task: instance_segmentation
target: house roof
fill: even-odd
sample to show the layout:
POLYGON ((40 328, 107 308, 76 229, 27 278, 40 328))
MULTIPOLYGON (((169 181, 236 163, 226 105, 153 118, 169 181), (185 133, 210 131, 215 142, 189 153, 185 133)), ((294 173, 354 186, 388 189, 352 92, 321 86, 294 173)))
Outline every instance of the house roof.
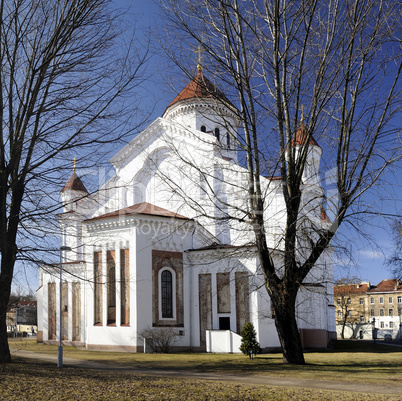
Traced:
POLYGON ((191 220, 189 218, 160 207, 146 202, 138 204, 108 213, 89 219, 83 221, 88 222, 122 216, 125 217, 135 215, 148 215, 162 217, 173 218, 178 219, 191 220))
POLYGON ((375 286, 372 287, 369 291, 369 293, 376 293, 402 291, 402 282, 398 279, 386 279, 384 280, 383 280, 375 286))
POLYGON ((65 185, 61 191, 62 192, 66 191, 67 190, 72 190, 79 191, 83 192, 88 193, 88 192, 78 175, 74 172, 65 185))
MULTIPOLYGON (((296 133, 295 137, 292 141, 292 145, 305 145, 307 141, 308 133, 306 125, 302 121, 296 133)), ((311 136, 308 142, 309 145, 318 146, 319 146, 316 140, 311 136)))
POLYGON ((370 287, 369 283, 365 282, 361 283, 353 284, 347 284, 335 285, 334 288, 334 295, 351 295, 366 294, 366 293, 370 287))
POLYGON ((202 70, 198 70, 197 76, 190 81, 187 85, 173 100, 167 107, 164 114, 170 107, 179 102, 196 98, 200 99, 204 98, 217 99, 221 100, 229 104, 231 104, 229 101, 221 91, 203 75, 202 70))

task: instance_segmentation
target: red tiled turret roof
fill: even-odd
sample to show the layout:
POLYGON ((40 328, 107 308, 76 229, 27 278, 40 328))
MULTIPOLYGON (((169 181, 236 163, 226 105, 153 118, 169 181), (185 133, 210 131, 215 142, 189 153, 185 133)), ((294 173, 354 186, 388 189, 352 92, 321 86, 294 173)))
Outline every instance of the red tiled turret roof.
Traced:
POLYGON ((321 220, 322 222, 326 222, 329 223, 330 221, 330 220, 322 204, 320 205, 321 215, 321 220))
POLYGON ((186 87, 174 98, 172 102, 168 105, 166 110, 178 102, 195 98, 212 98, 222 100, 229 104, 230 103, 223 93, 217 89, 217 87, 213 84, 206 78, 203 75, 202 70, 199 69, 196 77, 192 79, 186 87))
POLYGON ((68 190, 82 191, 83 192, 88 193, 88 192, 85 187, 81 180, 75 172, 74 172, 72 176, 69 179, 61 191, 62 192, 68 190))
MULTIPOLYGON (((303 121, 301 123, 292 142, 292 145, 302 145, 306 144, 307 138, 307 129, 303 121)), ((319 146, 315 139, 311 136, 308 143, 309 145, 318 146, 319 146)))

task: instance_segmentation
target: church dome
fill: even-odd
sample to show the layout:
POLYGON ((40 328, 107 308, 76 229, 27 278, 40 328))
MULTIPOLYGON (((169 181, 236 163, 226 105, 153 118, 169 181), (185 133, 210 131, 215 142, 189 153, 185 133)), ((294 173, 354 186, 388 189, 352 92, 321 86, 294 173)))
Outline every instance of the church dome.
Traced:
POLYGON ((167 107, 164 113, 163 112, 163 117, 166 117, 170 109, 178 103, 187 101, 192 100, 202 100, 213 99, 221 101, 225 103, 229 106, 233 106, 223 93, 210 81, 203 75, 201 67, 197 74, 177 96, 173 100, 167 107))

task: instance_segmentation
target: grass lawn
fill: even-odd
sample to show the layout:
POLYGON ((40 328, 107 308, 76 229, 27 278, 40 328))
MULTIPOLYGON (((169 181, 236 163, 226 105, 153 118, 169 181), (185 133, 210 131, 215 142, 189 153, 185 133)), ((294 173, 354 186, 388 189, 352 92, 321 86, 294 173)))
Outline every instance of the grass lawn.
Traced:
MULTIPOLYGON (((193 380, 152 377, 152 370, 148 376, 131 373, 91 370, 72 368, 57 369, 54 364, 36 363, 17 359, 15 363, 3 366, 0 376, 0 400, 40 399, 55 400, 105 399, 126 400, 312 400, 401 400, 399 397, 316 390, 201 381, 193 380)), ((307 352, 305 355, 307 366, 296 366, 282 365, 282 354, 263 354, 251 361, 243 355, 185 354, 141 354, 98 352, 78 350, 73 347, 64 347, 64 358, 70 358, 104 361, 110 364, 119 364, 146 369, 161 369, 190 370, 222 374, 226 373, 243 375, 252 374, 321 380, 344 381, 358 383, 372 383, 393 386, 397 383, 402 383, 402 349, 359 342, 338 341, 335 349, 317 352, 307 352)), ((38 344, 32 339, 10 340, 11 347, 49 354, 57 355, 57 347, 38 344)))

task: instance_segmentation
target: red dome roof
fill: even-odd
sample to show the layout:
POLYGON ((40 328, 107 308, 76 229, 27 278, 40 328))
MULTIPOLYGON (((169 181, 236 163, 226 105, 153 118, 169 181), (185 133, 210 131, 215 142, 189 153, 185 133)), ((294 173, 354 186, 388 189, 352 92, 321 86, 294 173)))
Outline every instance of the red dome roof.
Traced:
POLYGON ((195 98, 205 98, 218 99, 230 104, 230 103, 223 93, 217 89, 217 87, 204 77, 202 71, 198 70, 197 76, 191 80, 187 86, 179 93, 167 107, 166 110, 178 102, 187 100, 195 98))
MULTIPOLYGON (((292 141, 292 145, 302 145, 306 144, 307 138, 307 129, 303 121, 301 123, 296 133, 294 140, 292 141)), ((315 139, 311 136, 308 143, 309 145, 318 146, 319 146, 315 139)))

